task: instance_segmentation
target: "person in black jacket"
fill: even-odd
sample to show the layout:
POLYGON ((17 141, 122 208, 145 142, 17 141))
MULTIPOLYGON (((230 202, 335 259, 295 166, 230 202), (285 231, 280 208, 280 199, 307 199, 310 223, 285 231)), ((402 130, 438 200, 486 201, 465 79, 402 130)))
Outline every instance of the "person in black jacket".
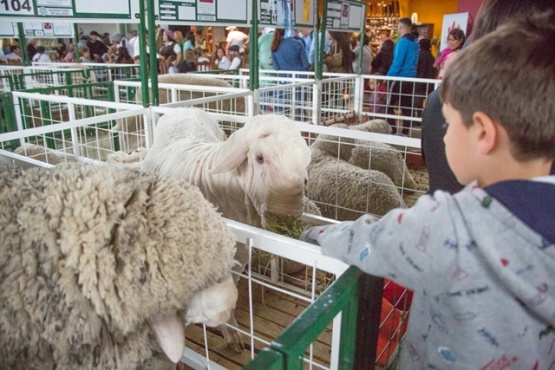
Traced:
MULTIPOLYGON (((435 79, 437 72, 433 65, 435 61, 435 59, 431 52, 431 43, 428 38, 424 38, 419 41, 420 48, 417 69, 417 78, 435 79)), ((433 84, 418 82, 415 87, 414 108, 420 114, 424 104, 424 102, 428 95, 435 89, 433 84)))
POLYGON ((383 43, 379 52, 371 63, 372 69, 370 74, 375 74, 386 75, 393 61, 393 52, 395 45, 391 39, 386 39, 383 43))
POLYGON ((91 31, 89 35, 90 35, 90 39, 87 43, 87 47, 89 48, 92 60, 96 61, 100 59, 108 50, 108 46, 99 39, 100 35, 97 31, 91 31))

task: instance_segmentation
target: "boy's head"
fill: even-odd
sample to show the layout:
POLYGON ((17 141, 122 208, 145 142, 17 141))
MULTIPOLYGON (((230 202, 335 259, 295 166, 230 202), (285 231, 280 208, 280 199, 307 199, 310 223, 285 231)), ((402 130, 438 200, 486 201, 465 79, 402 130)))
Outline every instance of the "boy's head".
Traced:
MULTIPOLYGON (((472 174, 466 179, 457 172, 457 164, 452 163, 453 159, 463 160, 463 155, 472 156, 469 152, 476 148, 469 147, 465 150, 453 135, 456 130, 452 123, 454 111, 458 114, 464 129, 458 134, 460 138, 478 127, 482 127, 484 121, 491 120, 499 130, 497 140, 506 134, 511 157, 520 162, 538 159, 555 159, 555 105, 553 99, 555 91, 555 25, 553 14, 512 22, 474 42, 451 64, 441 86, 440 96, 444 104, 444 112, 449 126, 445 139, 447 156, 452 169, 461 183, 468 183, 472 174), (460 149, 462 153, 453 153, 460 149)), ((468 141, 467 146, 473 145, 468 141)))

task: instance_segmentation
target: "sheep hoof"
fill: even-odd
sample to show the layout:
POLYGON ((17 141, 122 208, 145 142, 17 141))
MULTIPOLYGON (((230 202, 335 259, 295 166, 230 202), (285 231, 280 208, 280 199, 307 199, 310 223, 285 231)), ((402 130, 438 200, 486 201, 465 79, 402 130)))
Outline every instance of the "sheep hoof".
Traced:
POLYGON ((223 333, 225 334, 224 335, 227 347, 231 350, 237 353, 241 353, 245 348, 245 346, 241 335, 238 331, 231 329, 230 329, 223 333))

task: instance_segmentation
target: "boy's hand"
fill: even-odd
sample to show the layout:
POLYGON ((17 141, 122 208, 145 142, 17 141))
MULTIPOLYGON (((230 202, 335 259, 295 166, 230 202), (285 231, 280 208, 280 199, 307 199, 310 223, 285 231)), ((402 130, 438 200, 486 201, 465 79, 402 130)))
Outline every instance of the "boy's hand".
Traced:
POLYGON ((319 246, 321 246, 320 245, 317 240, 317 236, 322 233, 324 228, 328 228, 334 225, 328 225, 326 226, 321 226, 313 227, 303 232, 300 237, 299 240, 312 244, 319 246))

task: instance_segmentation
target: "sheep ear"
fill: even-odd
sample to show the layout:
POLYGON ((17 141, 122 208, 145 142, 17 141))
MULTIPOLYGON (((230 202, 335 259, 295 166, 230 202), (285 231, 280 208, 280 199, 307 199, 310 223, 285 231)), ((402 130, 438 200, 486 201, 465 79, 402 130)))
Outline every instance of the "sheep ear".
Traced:
POLYGON ((174 363, 178 363, 182 356, 185 345, 185 333, 182 321, 175 315, 170 315, 154 314, 147 320, 160 346, 168 358, 174 363))
POLYGON ((213 174, 217 174, 227 172, 233 170, 238 167, 247 159, 248 151, 248 144, 234 132, 222 146, 215 160, 215 163, 208 173, 213 174))

